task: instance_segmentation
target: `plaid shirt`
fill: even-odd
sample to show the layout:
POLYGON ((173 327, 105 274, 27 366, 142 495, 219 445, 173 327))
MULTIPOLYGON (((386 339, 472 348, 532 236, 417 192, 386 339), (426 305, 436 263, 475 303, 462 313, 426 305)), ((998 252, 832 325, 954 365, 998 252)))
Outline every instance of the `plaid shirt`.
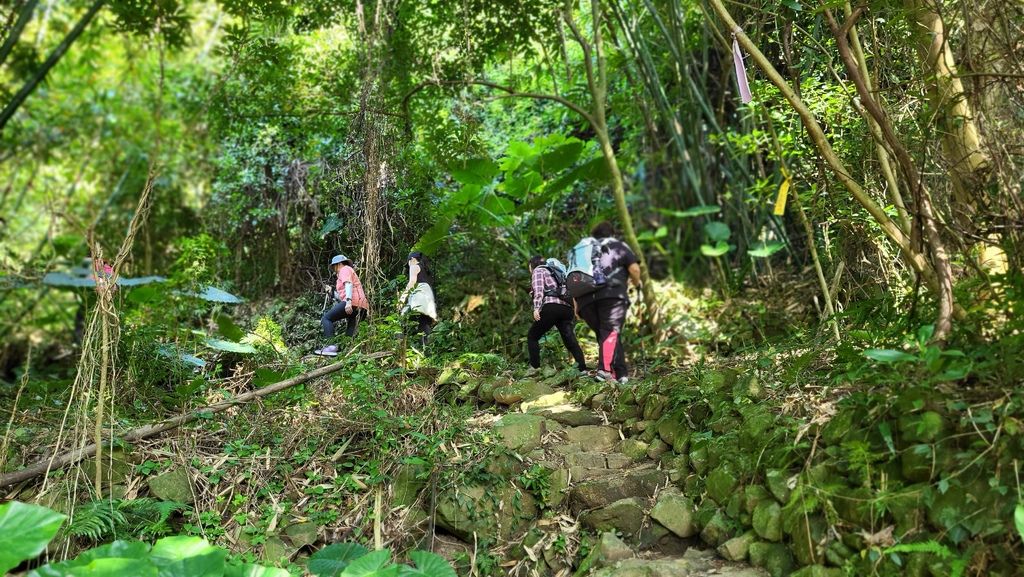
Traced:
POLYGON ((532 276, 532 283, 531 294, 533 298, 533 309, 539 311, 546 304, 554 304, 567 305, 567 303, 557 297, 543 294, 550 290, 555 290, 557 285, 553 277, 546 267, 539 266, 534 269, 532 276))

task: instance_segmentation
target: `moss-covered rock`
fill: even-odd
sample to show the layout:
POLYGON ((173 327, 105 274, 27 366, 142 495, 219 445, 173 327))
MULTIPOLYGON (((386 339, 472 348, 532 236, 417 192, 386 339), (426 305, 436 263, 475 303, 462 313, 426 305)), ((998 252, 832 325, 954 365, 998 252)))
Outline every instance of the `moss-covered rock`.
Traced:
POLYGON ((791 549, 799 565, 810 565, 824 562, 824 550, 819 547, 819 543, 823 542, 827 525, 824 519, 818 514, 811 514, 798 518, 792 529, 790 536, 792 541, 791 549))
POLYGON ((876 496, 875 492, 865 487, 859 487, 851 489, 842 488, 835 491, 832 502, 838 518, 855 527, 871 527, 871 501, 876 496))
POLYGON ((845 577, 846 573, 841 569, 834 567, 827 567, 823 565, 810 565, 800 569, 791 574, 791 577, 845 577))
POLYGON ((657 501, 650 512, 651 518, 667 528, 671 532, 682 538, 691 537, 698 532, 695 517, 695 509, 693 500, 675 492, 663 491, 659 496, 657 501))
POLYGON ((481 382, 476 392, 477 398, 484 402, 489 403, 495 402, 494 391, 497 389, 508 385, 510 381, 506 378, 494 377, 496 378, 486 379, 481 382))
POLYGON ((782 524, 782 509, 776 501, 772 500, 766 500, 758 503, 753 512, 752 517, 753 528, 760 537, 768 541, 775 542, 781 541, 783 535, 782 524))
POLYGON ((643 502, 637 498, 633 497, 619 500, 599 509, 584 513, 581 520, 584 525, 598 532, 613 532, 617 530, 626 538, 633 538, 637 537, 643 524, 645 514, 643 502))
POLYGON ((743 417, 743 422, 740 432, 740 445, 746 447, 763 447, 771 437, 769 433, 776 423, 778 417, 762 405, 744 405, 740 411, 743 417))
POLYGON ((755 565, 764 568, 773 577, 783 577, 790 574, 794 568, 794 561, 788 548, 780 543, 757 542, 750 545, 748 552, 749 561, 755 565))
POLYGON ((706 480, 706 488, 708 495, 720 505, 725 505, 727 501, 740 482, 732 466, 729 462, 725 462, 709 473, 706 480))
POLYGON ((565 434, 569 442, 582 448, 587 451, 596 451, 603 452, 612 450, 620 440, 618 428, 607 426, 580 426, 566 429, 565 434))
POLYGON ((416 501, 421 490, 425 487, 427 479, 426 478, 428 472, 425 467, 420 465, 406 464, 401 464, 393 478, 393 493, 394 497, 393 504, 397 506, 403 506, 407 507, 413 505, 416 501))
POLYGON ((716 548, 728 541, 732 536, 730 523, 723 511, 718 510, 704 526, 701 531, 700 536, 702 540, 712 548, 716 548))
POLYGON ((614 423, 623 423, 631 419, 639 419, 642 415, 642 407, 635 404, 625 402, 620 398, 612 410, 609 415, 609 420, 614 423))
POLYGON ((289 540, 294 547, 299 548, 314 544, 318 537, 318 527, 315 523, 303 522, 289 525, 284 529, 284 533, 288 536, 289 540))
POLYGON ((628 457, 634 462, 638 462, 646 458, 649 445, 637 439, 632 438, 628 438, 621 441, 616 448, 616 451, 628 457))
POLYGON ((677 484, 684 479, 689 473, 689 458, 685 455, 677 455, 673 453, 667 452, 661 456, 662 470, 666 471, 669 475, 670 482, 677 484))
POLYGON ((631 558, 635 555, 628 545, 612 533, 608 532, 602 534, 587 556, 581 563, 577 575, 587 574, 591 571, 614 565, 620 561, 631 558))
POLYGON ((523 455, 539 447, 543 436, 546 432, 546 419, 542 416, 528 414, 510 413, 503 416, 501 420, 494 425, 494 431, 500 435, 502 444, 511 450, 523 455))
POLYGON ((765 500, 772 499, 771 494, 762 485, 752 484, 744 487, 743 500, 743 509, 748 515, 752 515, 754 510, 758 503, 765 500))
POLYGON ((646 454, 647 457, 652 460, 659 460, 662 455, 670 451, 670 447, 659 438, 654 438, 651 442, 647 449, 646 454))
POLYGON ((648 499, 653 495, 664 485, 667 478, 663 472, 655 470, 646 470, 626 473, 617 472, 612 476, 585 481, 575 485, 571 493, 571 501, 573 512, 577 513, 584 510, 600 508, 622 499, 633 497, 648 499))
POLYGON ((688 456, 691 468, 700 476, 704 476, 708 470, 708 450, 706 438, 692 444, 688 456))
POLYGON ((737 537, 731 539, 719 546, 717 550, 722 557, 730 561, 744 561, 747 557, 750 546, 757 541, 757 535, 752 531, 749 531, 737 537))
POLYGON ((517 533, 526 530, 531 520, 536 519, 537 511, 534 497, 512 485, 493 485, 488 487, 477 486, 463 487, 455 487, 439 495, 435 516, 437 525, 466 541, 472 541, 475 532, 476 539, 499 540, 507 540, 517 533))
POLYGON ((652 394, 647 397, 644 407, 643 416, 644 420, 656 421, 662 417, 668 405, 669 400, 666 396, 658 394, 652 394))
POLYGON ((557 509, 564 501, 569 483, 569 470, 564 468, 554 469, 549 477, 550 484, 545 503, 548 509, 557 509))
POLYGON ((792 489, 795 484, 794 476, 784 470, 778 469, 770 469, 766 471, 765 480, 768 489, 778 502, 784 505, 788 502, 792 489))
POLYGON ((494 389, 493 394, 495 401, 502 404, 509 405, 528 399, 534 399, 544 395, 552 394, 555 391, 550 387, 541 383, 531 380, 520 380, 494 389))
POLYGON ((187 467, 180 467, 171 471, 150 479, 148 485, 153 496, 161 500, 189 504, 193 504, 195 500, 192 476, 187 467))

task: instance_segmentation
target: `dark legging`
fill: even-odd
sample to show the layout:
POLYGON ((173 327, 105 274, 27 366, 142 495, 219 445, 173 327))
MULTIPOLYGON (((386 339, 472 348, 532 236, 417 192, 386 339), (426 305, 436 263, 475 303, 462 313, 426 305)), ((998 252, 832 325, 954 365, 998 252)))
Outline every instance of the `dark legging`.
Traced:
POLYGON ((553 327, 557 327, 563 343, 576 362, 578 370, 586 371, 586 365, 584 355, 574 333, 574 316, 573 309, 569 306, 552 303, 544 304, 540 312, 540 319, 532 324, 527 334, 527 343, 529 355, 529 364, 536 369, 540 367, 540 349, 539 340, 553 327))
POLYGON ((367 317, 367 310, 360 307, 353 307, 353 311, 350 315, 345 313, 346 302, 338 302, 329 310, 323 315, 321 320, 325 336, 329 339, 335 336, 335 328, 334 323, 344 319, 347 323, 345 334, 350 337, 354 337, 357 331, 358 323, 367 317))
POLYGON ((613 373, 616 378, 628 377, 628 369, 620 336, 629 306, 629 301, 615 298, 608 298, 595 301, 578 309, 579 317, 597 334, 599 357, 598 369, 613 373))
POLYGON ((410 318, 416 319, 418 324, 412 332, 413 337, 417 334, 420 334, 420 344, 424 353, 427 353, 428 342, 430 333, 431 333, 434 321, 430 316, 424 314, 420 314, 417 316, 410 315, 410 318))

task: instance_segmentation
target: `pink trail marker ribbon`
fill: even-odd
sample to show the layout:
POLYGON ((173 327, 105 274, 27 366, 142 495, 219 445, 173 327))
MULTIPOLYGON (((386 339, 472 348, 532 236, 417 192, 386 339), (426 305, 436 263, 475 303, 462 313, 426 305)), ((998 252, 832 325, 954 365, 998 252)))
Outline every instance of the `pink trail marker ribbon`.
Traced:
POLYGON ((748 83, 745 68, 743 62, 743 58, 737 38, 737 32, 741 31, 738 26, 733 32, 733 57, 738 85, 743 103, 751 102, 752 98, 748 83))

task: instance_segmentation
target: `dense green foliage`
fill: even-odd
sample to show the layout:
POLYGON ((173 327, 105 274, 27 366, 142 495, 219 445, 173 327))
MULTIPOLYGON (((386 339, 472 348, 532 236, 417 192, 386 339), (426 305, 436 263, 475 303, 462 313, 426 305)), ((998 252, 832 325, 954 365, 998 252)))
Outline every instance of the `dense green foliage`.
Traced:
MULTIPOLYGON (((778 433, 790 449, 770 465, 804 469, 802 511, 844 528, 832 515, 829 489, 809 477, 818 457, 884 496, 907 488, 876 485, 878 470, 894 479, 905 456, 933 456, 930 474, 911 471, 926 505, 988 485, 1001 520, 942 518, 926 538, 906 530, 896 543, 859 549, 879 574, 896 573, 903 555, 927 556, 948 571, 1017 568, 1022 552, 1008 518, 1021 499, 1012 447, 1021 433, 1021 340, 1024 149, 1020 5, 969 0, 848 3, 783 1, 722 5, 718 0, 444 1, 257 0, 14 0, 0 7, 0 395, 6 429, 0 451, 0 475, 91 442, 101 442, 99 464, 54 470, 30 496, 74 516, 63 538, 63 554, 127 536, 157 541, 109 563, 141 563, 173 534, 202 549, 243 539, 243 554, 282 536, 286 516, 344 529, 366 543, 371 516, 360 497, 404 476, 433 485, 497 477, 482 464, 489 443, 465 425, 475 407, 468 393, 485 375, 517 378, 530 322, 525 262, 532 253, 560 257, 597 222, 611 219, 642 257, 661 311, 636 298, 622 342, 644 377, 700 382, 704 368, 747 362, 776 379, 766 405, 796 420, 778 433), (195 444, 168 440, 119 473, 142 480, 186 464, 202 473, 200 504, 111 493, 116 474, 103 468, 110 450, 143 451, 118 439, 124 432, 280 382, 314 367, 332 255, 351 256, 371 301, 371 320, 345 349, 364 354, 395 350, 409 328, 397 312, 406 254, 415 248, 430 255, 441 313, 427 357, 416 351, 389 361, 352 354, 334 384, 308 383, 197 421, 195 444), (856 421, 818 456, 812 444, 821 416, 793 409, 818 393, 856 421), (741 102, 732 52, 737 31, 754 99, 741 102), (106 262, 118 284, 96 286, 106 262)), ((674 399, 717 418, 730 412, 679 387, 674 399)), ((0 547, 0 568, 40 553, 27 539, 15 548, 0 547)), ((550 489, 544 471, 531 469, 515 482, 540 496, 550 489)), ((545 358, 560 358, 554 335, 543 341, 545 358)), ((872 521, 898 521, 883 503, 872 521)), ((495 569, 496 560, 480 556, 477 571, 495 569)), ((417 574, 369 556, 384 570, 417 574)))

